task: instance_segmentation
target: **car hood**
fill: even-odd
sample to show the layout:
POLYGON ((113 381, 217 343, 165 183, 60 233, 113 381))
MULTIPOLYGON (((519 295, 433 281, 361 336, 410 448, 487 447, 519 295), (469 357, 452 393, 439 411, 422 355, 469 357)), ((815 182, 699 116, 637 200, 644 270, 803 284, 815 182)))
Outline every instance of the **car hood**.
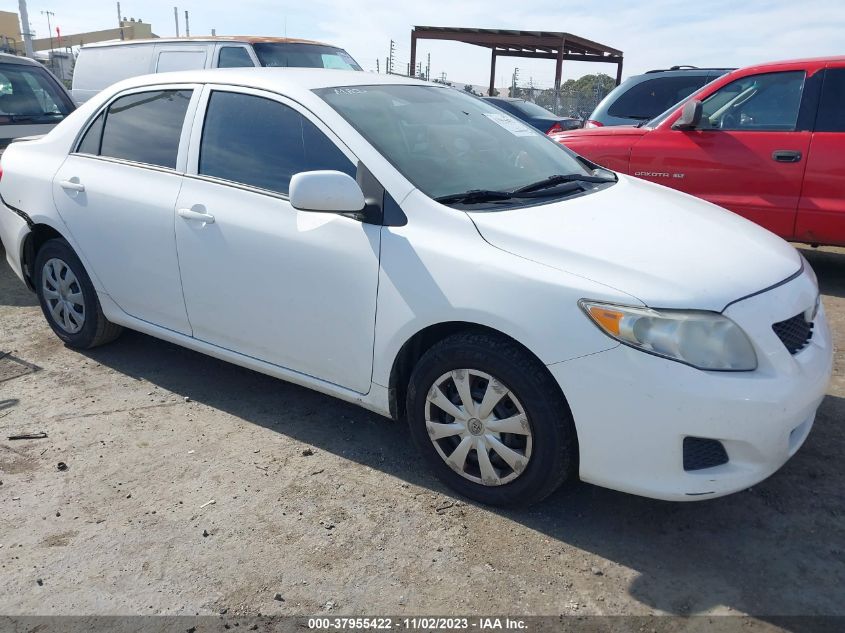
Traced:
POLYGON ((499 211, 468 212, 481 235, 491 245, 521 257, 598 282, 634 296, 647 306, 658 308, 680 308, 722 311, 728 303, 778 283, 800 270, 802 261, 797 251, 779 237, 731 212, 691 196, 634 178, 619 175, 619 182, 597 192, 544 205, 499 211))
POLYGON ((639 137, 649 132, 650 128, 640 128, 633 126, 624 125, 622 126, 609 126, 594 128, 582 128, 555 133, 549 136, 557 140, 564 139, 577 139, 593 137, 624 136, 630 136, 639 137))

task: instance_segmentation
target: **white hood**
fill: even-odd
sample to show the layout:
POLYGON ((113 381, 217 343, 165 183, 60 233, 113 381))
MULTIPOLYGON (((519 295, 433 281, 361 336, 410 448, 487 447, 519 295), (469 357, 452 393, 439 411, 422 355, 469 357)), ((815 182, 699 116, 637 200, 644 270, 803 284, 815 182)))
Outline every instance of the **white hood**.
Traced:
POLYGON ((610 286, 634 296, 650 307, 698 309, 720 311, 730 302, 783 281, 801 268, 801 260, 796 250, 777 236, 729 211, 688 195, 637 179, 619 175, 619 183, 598 192, 541 206, 499 211, 468 213, 484 239, 494 246, 511 253, 610 286))

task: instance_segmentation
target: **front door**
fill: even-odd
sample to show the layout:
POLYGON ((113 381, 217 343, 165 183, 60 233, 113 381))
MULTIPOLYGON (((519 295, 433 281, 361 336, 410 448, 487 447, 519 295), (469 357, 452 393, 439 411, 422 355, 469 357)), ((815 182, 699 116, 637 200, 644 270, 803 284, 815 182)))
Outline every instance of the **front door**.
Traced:
POLYGON ((742 77, 722 87, 704 98, 701 124, 695 130, 675 130, 670 127, 660 128, 648 134, 632 150, 630 172, 700 197, 740 214, 785 238, 792 237, 811 133, 799 125, 799 115, 805 78, 804 71, 787 71, 742 77))
POLYGON ((94 119, 74 151, 66 159, 53 179, 53 197, 58 211, 91 267, 92 278, 98 279, 104 291, 129 315, 184 334, 190 334, 181 287, 174 234, 174 210, 179 189, 183 179, 177 168, 183 125, 194 91, 188 88, 161 89, 136 91, 117 98, 94 119))
POLYGON ((195 338, 363 393, 370 388, 379 261, 380 228, 342 215, 296 211, 287 199, 289 181, 294 173, 320 169, 335 169, 354 175, 356 170, 347 149, 343 151, 297 107, 279 97, 246 89, 210 89, 204 113, 200 112, 193 137, 201 137, 191 152, 191 166, 178 198, 176 224, 177 247, 188 314, 195 338))

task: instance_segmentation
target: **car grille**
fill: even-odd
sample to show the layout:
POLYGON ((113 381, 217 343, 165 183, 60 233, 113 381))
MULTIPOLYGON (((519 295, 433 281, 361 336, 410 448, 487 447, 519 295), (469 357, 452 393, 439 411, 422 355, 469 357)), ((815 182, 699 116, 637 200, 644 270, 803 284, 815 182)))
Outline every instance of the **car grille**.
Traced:
POLYGON ((729 462, 728 456, 723 445, 720 441, 712 439, 692 437, 685 437, 683 441, 683 462, 685 471, 692 471, 715 467, 729 462))
POLYGON ((803 312, 791 318, 774 324, 772 327, 775 333, 792 355, 796 354, 807 346, 812 337, 813 331, 813 323, 807 322, 803 312))

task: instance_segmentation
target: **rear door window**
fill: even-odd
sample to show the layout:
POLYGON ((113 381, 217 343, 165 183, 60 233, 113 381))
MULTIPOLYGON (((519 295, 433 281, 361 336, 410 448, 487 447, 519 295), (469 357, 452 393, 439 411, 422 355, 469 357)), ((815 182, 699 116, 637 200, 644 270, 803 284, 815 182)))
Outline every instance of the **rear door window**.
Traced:
POLYGON ((825 72, 820 103, 816 120, 815 131, 820 132, 845 132, 845 68, 828 68, 825 72))
POLYGON ((46 73, 47 71, 36 66, 31 67, 21 64, 0 64, 0 124, 42 124, 57 123, 74 109, 72 102, 46 73))
POLYGON ((205 119, 200 147, 199 174, 247 185, 287 195, 291 177, 296 173, 314 170, 338 170, 355 177, 355 166, 315 125, 295 110, 273 100, 257 96, 216 90, 210 97, 205 119))
POLYGON ((622 95, 608 109, 609 116, 642 120, 649 120, 684 99, 705 84, 708 79, 707 75, 686 75, 673 77, 658 77, 644 81, 634 86, 622 95))
POLYGON ((101 128, 99 117, 91 125, 77 148, 78 152, 88 153, 174 169, 176 165, 181 134, 188 105, 192 95, 192 90, 157 90, 130 94, 117 99, 106 110, 101 128))

